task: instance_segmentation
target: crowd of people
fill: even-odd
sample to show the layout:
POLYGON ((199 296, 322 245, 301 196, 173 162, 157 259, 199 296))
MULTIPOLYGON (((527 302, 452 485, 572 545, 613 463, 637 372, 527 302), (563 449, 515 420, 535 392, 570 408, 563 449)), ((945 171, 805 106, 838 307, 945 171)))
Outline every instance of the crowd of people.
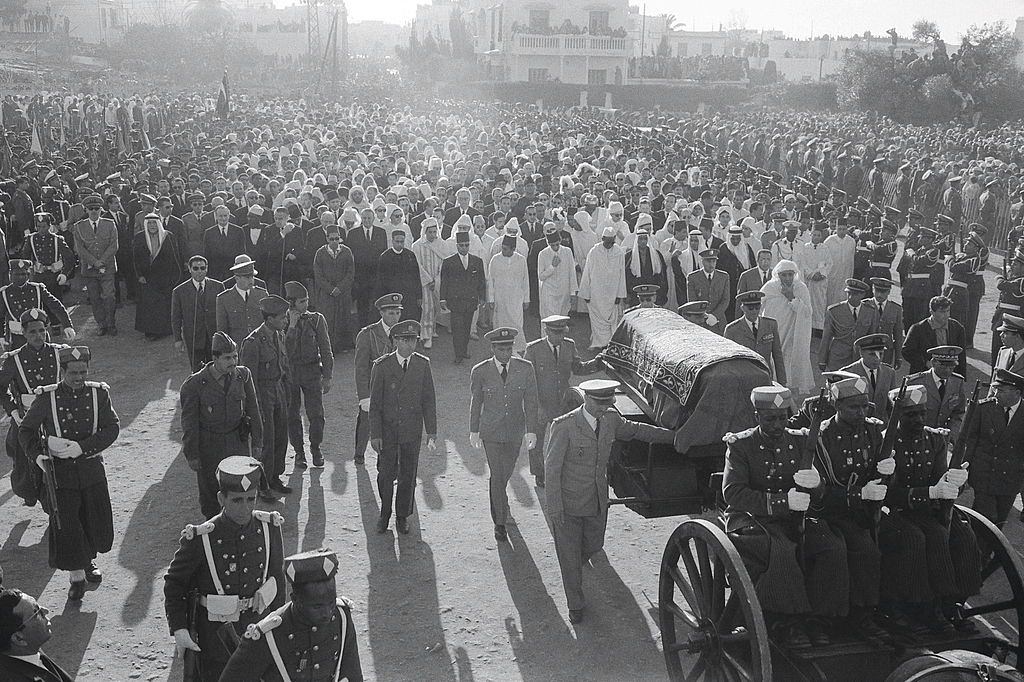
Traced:
MULTIPOLYGON (((973 589, 971 565, 953 566, 948 543, 928 519, 909 513, 929 501, 955 499, 968 474, 947 468, 946 444, 970 437, 975 506, 999 526, 1006 521, 1024 478, 1023 417, 1018 414, 1024 372, 1024 253, 1019 129, 909 128, 881 119, 786 111, 671 117, 644 114, 609 121, 584 109, 552 110, 446 100, 395 101, 365 94, 324 106, 283 98, 233 98, 230 113, 213 113, 206 97, 145 95, 123 100, 67 94, 33 101, 7 99, 4 113, 25 112, 25 124, 6 127, 0 180, 0 292, 7 352, 0 367, 4 407, 12 419, 6 448, 13 459, 12 488, 29 506, 37 503, 50 515, 50 566, 69 572, 71 600, 103 579, 96 561, 114 542, 103 451, 117 439, 116 387, 89 380, 90 352, 77 338, 62 301, 72 285, 85 286, 98 335, 117 335, 134 300, 134 329, 153 341, 170 336, 194 372, 180 388, 183 454, 196 474, 202 522, 184 530, 165 580, 167 618, 176 643, 196 656, 203 680, 253 679, 254 667, 344 670, 349 680, 362 679, 349 604, 334 599, 337 559, 329 552, 282 558, 280 526, 295 520, 254 508, 258 498, 271 502, 293 492, 281 479, 288 467, 324 467, 322 397, 334 383, 334 356, 354 350, 355 463, 375 453, 381 532, 408 533, 423 433, 434 449, 439 417, 429 351, 448 328, 456 365, 473 356, 473 341, 485 340, 486 358, 470 370, 470 446, 484 449, 490 472, 489 502, 496 541, 507 541, 507 485, 524 446, 530 452, 530 470, 544 491, 572 623, 583 620, 582 566, 603 544, 608 487, 602 473, 614 438, 671 442, 672 431, 632 422, 609 410, 617 382, 595 379, 580 384, 586 402, 575 410, 567 398, 571 376, 592 374, 626 309, 660 306, 760 354, 775 384, 753 391, 758 424, 743 434, 731 434, 723 495, 731 513, 753 515, 767 531, 769 543, 754 551, 769 556, 765 593, 758 591, 783 641, 797 647, 828 641, 827 630, 804 618, 852 615, 857 629, 872 642, 887 638, 877 620, 879 570, 893 576, 886 598, 909 606, 890 618, 908 617, 933 632, 949 625, 938 609, 949 596, 973 589), (793 542, 774 522, 792 512, 806 511, 813 495, 803 490, 854 490, 864 501, 892 500, 895 514, 875 540, 843 521, 848 517, 827 493, 824 519, 808 545, 816 560, 805 584, 796 563, 767 548, 793 542), (993 396, 982 403, 986 427, 964 423, 966 352, 974 347, 981 297, 998 296, 991 352, 993 396), (820 430, 836 447, 819 451, 819 464, 805 470, 782 454, 801 445, 803 434, 784 428, 800 401, 831 381, 831 409, 811 399, 793 419, 836 413, 820 430), (886 457, 864 448, 864 461, 845 458, 845 436, 881 442, 880 416, 906 414, 900 445, 886 457), (585 353, 565 336, 570 321, 589 318, 590 336, 585 353), (32 150, 39 121, 57 115, 45 153, 32 150), (1001 261, 997 292, 986 292, 982 272, 1001 261), (834 589, 820 575, 846 576, 849 589, 834 589), (859 564, 842 549, 859 543, 859 564), (764 462, 766 448, 786 461, 764 462), (896 378, 906 363, 909 389, 896 378)), ((28 594, 0 593, 0 671, 50 665, 24 625, 44 612, 28 594)), ((973 546, 966 533, 957 534, 952 557, 973 546)))

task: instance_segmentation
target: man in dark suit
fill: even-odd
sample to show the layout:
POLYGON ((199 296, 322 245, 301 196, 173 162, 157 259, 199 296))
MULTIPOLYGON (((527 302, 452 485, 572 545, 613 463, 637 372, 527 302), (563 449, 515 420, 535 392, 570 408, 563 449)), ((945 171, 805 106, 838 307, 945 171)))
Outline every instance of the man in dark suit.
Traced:
POLYGON ((995 331, 1000 336, 1001 347, 993 364, 992 373, 993 378, 999 369, 1005 369, 1016 374, 1024 374, 1024 318, 1004 313, 1001 324, 995 331))
POLYGON ((855 343, 861 359, 842 368, 842 370, 861 376, 868 381, 868 398, 874 406, 874 411, 871 415, 886 421, 892 405, 888 393, 898 387, 896 372, 893 367, 882 361, 882 357, 891 340, 887 334, 875 333, 858 338, 855 343))
POLYGON ((179 244, 183 243, 187 235, 184 223, 181 218, 173 214, 173 205, 169 197, 164 196, 159 198, 157 202, 157 210, 164 228, 167 231, 174 234, 179 244))
POLYGON ((528 244, 532 244, 544 238, 543 224, 539 219, 536 206, 526 206, 523 219, 520 223, 520 227, 521 235, 528 244))
POLYGON ((457 253, 445 259, 441 264, 439 297, 442 311, 450 311, 451 328, 454 350, 454 364, 461 364, 462 360, 469 358, 468 348, 472 318, 478 307, 487 301, 486 280, 482 259, 469 253, 470 243, 470 232, 457 232, 455 236, 457 253))
POLYGON ((883 361, 892 366, 895 370, 899 370, 902 363, 902 352, 905 331, 903 321, 903 309, 901 304, 888 300, 894 282, 886 278, 876 277, 871 279, 870 283, 872 287, 874 303, 879 312, 879 327, 878 332, 888 335, 891 341, 883 356, 883 361))
POLYGON ((105 209, 101 215, 113 221, 116 227, 118 235, 118 250, 115 257, 117 272, 115 276, 115 303, 121 303, 121 293, 120 282, 124 283, 127 301, 134 301, 136 295, 137 279, 133 273, 133 228, 128 216, 121 208, 120 198, 115 194, 110 194, 105 197, 105 209))
POLYGON ((704 249, 699 254, 702 266, 700 270, 690 273, 687 277, 687 302, 707 302, 708 306, 706 312, 713 316, 709 329, 719 334, 723 333, 726 322, 726 314, 729 302, 729 275, 723 271, 716 269, 718 258, 718 249, 704 249))
POLYGON ((377 269, 380 256, 388 247, 388 238, 385 230, 368 222, 357 223, 348 231, 345 242, 353 254, 354 264, 354 275, 352 293, 356 303, 358 318, 358 327, 362 328, 371 323, 378 315, 374 306, 377 269))
POLYGON ((1024 480, 1024 412, 1021 408, 1021 399, 1024 388, 1024 376, 998 368, 992 383, 992 395, 978 404, 975 418, 967 426, 966 458, 970 463, 968 480, 974 491, 973 508, 1001 528, 1006 520, 1024 480))
POLYGON ((961 429, 965 413, 967 400, 964 387, 965 381, 964 376, 954 371, 960 356, 964 351, 963 347, 951 346, 936 346, 928 350, 931 368, 924 372, 908 375, 908 385, 924 386, 926 393, 926 405, 925 424, 930 427, 949 430, 949 442, 955 442, 961 429))
POLYGON ((418 262, 414 252, 406 248, 404 231, 396 230, 391 235, 392 247, 381 254, 378 259, 376 282, 376 292, 382 296, 389 293, 395 292, 403 294, 403 319, 419 320, 421 315, 422 289, 418 262))
POLYGON ((221 282, 207 278, 208 266, 205 256, 193 255, 188 262, 190 278, 173 289, 171 299, 171 325, 176 349, 188 354, 192 371, 196 372, 211 360, 211 341, 216 328, 216 297, 223 289, 221 282))
POLYGON ((766 249, 761 249, 757 252, 756 259, 756 266, 744 271, 740 274, 736 289, 737 294, 752 291, 758 290, 772 278, 772 255, 770 250, 766 249))
POLYGON ((420 335, 420 323, 414 320, 405 320, 393 326, 389 334, 396 349, 374 362, 370 382, 370 407, 369 414, 371 443, 378 455, 377 485, 381 501, 381 510, 376 529, 379 534, 386 533, 392 510, 392 501, 397 480, 397 495, 395 501, 396 528, 400 534, 409 534, 408 517, 412 515, 421 438, 425 429, 428 450, 435 451, 437 428, 435 390, 428 358, 415 352, 420 335))
POLYGON ((15 589, 0 589, 0 678, 6 682, 71 682, 72 678, 39 648, 51 638, 51 623, 48 609, 40 605, 34 598, 15 589))
POLYGON ((456 193, 456 206, 446 210, 444 214, 444 223, 451 231, 457 220, 463 215, 468 215, 471 219, 477 215, 481 215, 479 211, 471 206, 472 198, 472 193, 468 188, 462 187, 456 193))
MULTIPOLYGON (((909 372, 916 373, 925 371, 928 366, 928 349, 938 346, 957 346, 964 350, 966 341, 966 333, 961 323, 950 317, 951 300, 944 296, 934 296, 930 302, 930 316, 912 325, 908 331, 902 350, 902 356, 909 364, 909 372)), ((966 372, 966 352, 962 350, 957 366, 957 372, 964 376, 966 372)))
POLYGON ((229 270, 234 262, 235 257, 245 252, 245 239, 242 230, 229 222, 230 218, 230 210, 225 206, 218 206, 214 211, 215 224, 204 232, 204 240, 203 249, 209 263, 209 277, 224 281, 229 275, 229 270))
POLYGON ((776 319, 760 316, 764 293, 757 289, 737 294, 736 301, 741 313, 740 317, 726 326, 724 333, 725 337, 760 354, 772 371, 773 380, 785 386, 787 378, 781 341, 776 319))

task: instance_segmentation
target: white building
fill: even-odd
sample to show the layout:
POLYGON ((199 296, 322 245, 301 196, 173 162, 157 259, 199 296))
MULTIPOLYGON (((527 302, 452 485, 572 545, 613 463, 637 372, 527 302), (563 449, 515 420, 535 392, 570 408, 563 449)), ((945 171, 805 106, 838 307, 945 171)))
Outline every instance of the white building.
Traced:
POLYGON ((102 43, 115 42, 121 39, 128 25, 128 15, 124 0, 26 0, 20 13, 8 13, 0 23, 0 47, 6 42, 4 36, 9 36, 8 40, 21 42, 34 39, 45 40, 55 36, 68 35, 72 38, 79 39, 87 43, 102 43))

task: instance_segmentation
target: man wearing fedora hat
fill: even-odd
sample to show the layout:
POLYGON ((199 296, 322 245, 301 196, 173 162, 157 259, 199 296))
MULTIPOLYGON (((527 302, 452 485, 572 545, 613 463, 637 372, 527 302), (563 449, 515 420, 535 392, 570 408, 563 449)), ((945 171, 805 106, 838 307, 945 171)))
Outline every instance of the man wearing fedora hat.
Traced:
POLYGON ((225 332, 239 345, 262 321, 260 303, 268 294, 266 289, 257 285, 255 263, 247 254, 241 254, 235 258, 235 263, 230 269, 235 283, 217 295, 216 310, 217 330, 225 332))

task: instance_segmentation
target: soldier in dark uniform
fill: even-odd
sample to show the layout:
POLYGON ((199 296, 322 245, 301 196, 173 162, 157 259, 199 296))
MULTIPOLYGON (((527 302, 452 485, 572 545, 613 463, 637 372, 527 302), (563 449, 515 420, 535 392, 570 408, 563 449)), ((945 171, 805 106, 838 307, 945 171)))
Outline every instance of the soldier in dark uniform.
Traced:
POLYGON ((873 238, 878 240, 867 241, 867 246, 869 250, 868 275, 862 281, 875 277, 879 277, 888 279, 891 275, 891 267, 897 253, 898 245, 896 237, 898 227, 892 220, 884 219, 876 235, 872 234, 873 238))
POLYGON ((939 251, 932 247, 936 232, 928 228, 922 228, 919 232, 920 243, 917 249, 907 248, 898 268, 901 278, 905 328, 909 330, 911 326, 927 317, 929 309, 929 300, 940 294, 944 278, 944 268, 939 259, 939 251))
POLYGON ((750 395, 759 425, 736 434, 725 434, 727 448, 722 492, 727 506, 727 527, 754 581, 756 592, 776 638, 789 648, 829 645, 830 639, 822 620, 847 615, 849 602, 849 580, 844 542, 823 522, 807 517, 801 544, 797 532, 799 516, 808 510, 811 497, 822 482, 816 469, 799 469, 807 438, 807 431, 785 428, 791 395, 787 388, 777 385, 754 388, 750 395), (806 562, 797 562, 797 548, 802 545, 806 562))
POLYGON ((260 301, 263 323, 249 334, 240 346, 239 363, 250 370, 257 394, 258 402, 263 421, 263 444, 261 460, 268 480, 269 491, 263 494, 266 499, 276 493, 280 495, 290 494, 292 490, 280 480, 285 468, 285 457, 288 445, 288 425, 287 421, 288 399, 287 385, 290 374, 290 370, 284 342, 284 333, 288 320, 289 303, 277 295, 268 295, 260 301))
POLYGON ((217 464, 216 475, 220 512, 201 525, 187 525, 181 534, 179 546, 164 577, 165 612, 169 629, 179 648, 198 652, 199 675, 193 679, 203 682, 216 682, 247 627, 285 603, 282 526, 283 518, 277 511, 262 511, 254 509, 262 478, 262 470, 258 461, 249 456, 229 456, 217 464), (194 613, 194 622, 189 622, 189 611, 194 613), (191 599, 198 599, 198 605, 190 604, 191 599))
MULTIPOLYGON (((835 405, 827 399, 822 404, 819 395, 813 395, 806 398, 797 412, 788 419, 788 427, 794 429, 809 428, 812 422, 815 410, 819 410, 824 420, 835 415, 835 405)), ((827 386, 836 382, 857 377, 856 373, 842 370, 820 372, 827 386)))
POLYGON ((437 426, 435 392, 429 359, 415 351, 419 339, 420 325, 416 320, 405 320, 394 325, 389 332, 395 350, 375 361, 371 372, 369 421, 371 443, 377 454, 377 485, 381 500, 380 515, 376 529, 378 533, 386 532, 392 510, 393 494, 395 498, 396 529, 402 534, 409 533, 408 516, 412 514, 421 437, 426 430, 428 450, 436 449, 437 426))
POLYGON ((637 303, 623 311, 626 312, 639 308, 652 308, 657 307, 656 299, 660 290, 658 284, 637 284, 632 289, 632 294, 637 298, 637 303))
POLYGON ((841 536, 845 544, 849 575, 850 619, 853 630, 872 644, 883 644, 889 639, 888 635, 874 620, 874 612, 879 603, 880 553, 874 538, 874 511, 885 498, 887 490, 881 477, 891 475, 895 469, 895 460, 890 457, 879 461, 884 425, 881 420, 866 416, 869 408, 869 383, 864 377, 856 377, 833 382, 830 387, 830 395, 837 413, 822 422, 814 467, 821 472, 823 481, 813 504, 816 511, 834 532, 841 536))
POLYGON ((291 585, 291 600, 260 621, 249 626, 241 642, 225 668, 219 682, 288 682, 292 680, 314 682, 363 682, 355 629, 351 613, 352 601, 337 595, 335 581, 338 565, 337 557, 331 550, 321 549, 290 556, 285 559, 285 573, 291 585))
POLYGON ((355 447, 354 462, 358 465, 363 464, 366 447, 369 442, 370 379, 372 367, 376 360, 393 351, 393 347, 390 336, 390 330, 401 319, 403 295, 392 292, 377 299, 375 305, 381 316, 380 320, 366 326, 356 335, 354 356, 356 393, 359 405, 355 431, 355 447))
POLYGON ((63 347, 46 342, 46 313, 38 309, 31 309, 22 314, 21 323, 27 343, 16 350, 4 354, 0 370, 0 400, 6 413, 12 418, 6 440, 6 449, 13 462, 11 473, 11 487, 13 492, 24 500, 25 506, 34 506, 39 497, 42 480, 35 463, 27 457, 19 442, 19 426, 25 414, 36 398, 35 390, 40 387, 57 383, 60 378, 60 366, 59 351, 63 347))
POLYGON ((75 339, 75 332, 68 314, 62 303, 49 292, 43 284, 29 281, 33 263, 28 260, 11 260, 11 283, 0 289, 0 306, 2 306, 5 323, 5 334, 4 341, 9 348, 19 348, 25 341, 21 331, 20 318, 25 311, 32 309, 43 309, 48 313, 50 320, 59 325, 68 341, 75 339))
POLYGON ((55 523, 54 510, 46 509, 51 514, 49 530, 49 563, 51 567, 71 572, 68 600, 78 601, 85 595, 86 581, 98 583, 102 577, 93 562, 97 554, 110 551, 113 540, 112 514, 102 454, 116 439, 119 433, 119 420, 111 404, 106 384, 88 381, 90 353, 88 347, 78 346, 60 349, 61 382, 36 389, 38 395, 19 427, 19 440, 27 456, 43 466, 53 467, 60 526, 55 523))
POLYGON ((219 512, 216 475, 217 467, 221 460, 231 455, 253 455, 261 452, 263 440, 263 426, 251 373, 248 368, 237 366, 238 356, 237 346, 227 334, 216 331, 211 342, 212 361, 185 381, 180 390, 183 453, 190 467, 196 472, 201 510, 205 518, 211 518, 219 512))
POLYGON ((61 300, 66 285, 73 272, 77 258, 62 236, 52 231, 52 216, 48 213, 36 213, 36 232, 29 236, 22 246, 21 257, 31 261, 35 281, 43 284, 56 299, 61 300))
POLYGON ((1013 503, 1024 482, 1024 412, 1021 408, 1021 396, 1024 389, 1024 376, 1001 368, 996 370, 992 383, 992 396, 978 403, 976 413, 970 423, 966 425, 966 457, 970 463, 969 481, 974 493, 973 508, 1001 528, 1013 507, 1013 503))
POLYGON ((309 311, 309 295, 305 286, 298 282, 292 281, 284 284, 285 296, 290 306, 288 314, 288 327, 285 336, 285 346, 292 374, 288 386, 288 433, 295 455, 295 465, 304 469, 306 465, 300 407, 304 402, 306 416, 309 423, 309 439, 314 468, 323 468, 324 462, 321 446, 323 440, 325 420, 323 402, 323 396, 330 391, 334 362, 334 358, 326 320, 322 313, 309 311))
POLYGON ((936 215, 935 231, 939 234, 935 241, 935 246, 939 251, 941 260, 955 252, 957 234, 955 222, 953 218, 943 214, 936 215))
POLYGON ((987 259, 981 256, 982 250, 986 248, 983 240, 976 234, 972 233, 964 240, 962 252, 956 254, 949 263, 949 277, 942 292, 952 303, 950 313, 951 317, 961 323, 968 341, 967 348, 971 348, 972 340, 967 333, 969 322, 971 306, 971 298, 970 283, 976 273, 984 270, 987 259))
MULTIPOLYGON (((967 521, 954 513, 951 525, 946 526, 937 511, 937 501, 955 501, 969 473, 964 469, 947 470, 947 430, 925 426, 926 392, 922 386, 908 386, 901 406, 902 412, 895 444, 896 471, 889 483, 885 500, 889 513, 882 515, 878 532, 878 545, 882 553, 880 593, 883 607, 896 626, 912 626, 915 633, 953 635, 952 627, 939 610, 951 601, 975 594, 980 586, 980 564, 976 539, 967 521)), ((890 398, 896 406, 899 389, 890 392, 890 398)))
MULTIPOLYGON (((995 330, 1001 325, 1004 312, 1014 315, 1021 315, 1024 310, 1024 254, 1017 250, 1008 263, 1006 276, 999 275, 996 279, 996 285, 999 292, 999 299, 992 320, 993 337, 990 364, 994 364, 1001 344, 999 335, 995 330)), ((12 277, 14 272, 12 263, 12 277)))
POLYGON ((692 323, 711 331, 715 331, 714 327, 717 323, 717 319, 708 312, 709 304, 707 301, 695 300, 683 304, 677 308, 677 314, 692 323))

